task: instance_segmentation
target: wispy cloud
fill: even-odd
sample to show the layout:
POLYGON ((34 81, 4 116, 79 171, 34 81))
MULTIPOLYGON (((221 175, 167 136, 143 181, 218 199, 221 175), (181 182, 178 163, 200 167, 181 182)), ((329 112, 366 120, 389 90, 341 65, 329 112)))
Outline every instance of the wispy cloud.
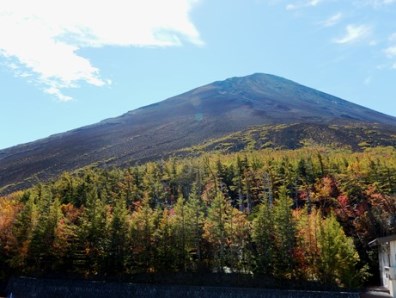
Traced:
POLYGON ((343 14, 340 12, 337 13, 331 16, 322 22, 322 25, 326 27, 330 27, 335 25, 339 23, 342 18, 343 14))
POLYGON ((391 68, 394 69, 396 69, 396 61, 395 63, 396 55, 396 33, 391 33, 388 38, 388 47, 383 50, 383 52, 387 58, 391 60, 392 62, 391 68))
POLYGON ((203 44, 198 31, 189 18, 189 14, 197 0, 170 0, 166 1, 150 0, 104 0, 100 1, 88 0, 51 1, 45 0, 26 1, 22 0, 7 0, 0 6, 0 28, 8 28, 0 31, 0 56, 13 61, 15 75, 28 74, 32 76, 36 83, 40 84, 46 93, 56 96, 59 100, 67 101, 72 98, 63 94, 62 89, 78 87, 81 82, 97 86, 107 85, 111 82, 101 77, 100 70, 96 67, 86 58, 81 56, 78 52, 81 48, 88 47, 121 46, 157 46, 161 47, 174 46, 181 46, 185 41, 199 46, 203 44))
POLYGON ((384 50, 385 55, 390 58, 396 57, 396 46, 392 46, 387 48, 384 50))
POLYGON ((323 0, 305 0, 307 1, 303 1, 292 3, 290 3, 286 5, 286 10, 295 10, 307 7, 314 7, 318 5, 323 0))
POLYGON ((367 76, 369 77, 366 77, 363 83, 366 85, 370 85, 372 81, 372 76, 367 76))
POLYGON ((389 41, 391 42, 395 42, 396 40, 396 32, 391 34, 390 34, 388 38, 389 41))
POLYGON ((371 6, 375 8, 379 8, 387 5, 394 4, 396 3, 396 0, 357 0, 356 2, 359 6, 362 5, 367 5, 371 6))
POLYGON ((372 29, 370 26, 366 25, 351 25, 351 24, 346 26, 345 31, 346 31, 344 35, 342 37, 332 40, 336 43, 341 44, 349 44, 357 42, 365 39, 371 35, 372 29))
POLYGON ((307 2, 309 3, 308 4, 311 6, 315 6, 321 2, 321 0, 311 0, 307 2))
POLYGON ((387 5, 391 4, 396 3, 396 0, 373 0, 371 1, 373 5, 387 5))

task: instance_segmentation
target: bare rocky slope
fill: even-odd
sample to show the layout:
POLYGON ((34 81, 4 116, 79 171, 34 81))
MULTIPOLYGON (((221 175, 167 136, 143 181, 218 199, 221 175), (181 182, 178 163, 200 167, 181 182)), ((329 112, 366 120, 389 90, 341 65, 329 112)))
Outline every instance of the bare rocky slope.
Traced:
MULTIPOLYGON (((5 193, 28 186, 40 180, 46 180, 63 172, 94 164, 100 166, 126 166, 148 160, 153 160, 164 157, 186 148, 238 132, 248 131, 254 126, 265 126, 267 130, 272 126, 281 125, 289 128, 274 141, 264 142, 256 133, 257 142, 280 148, 297 148, 308 138, 305 132, 317 137, 320 143, 320 134, 331 135, 336 144, 343 144, 352 149, 358 149, 363 146, 352 146, 351 144, 361 144, 367 141, 364 136, 355 140, 355 133, 347 129, 363 127, 368 131, 372 126, 374 131, 368 141, 375 145, 395 145, 396 125, 396 118, 369 109, 277 76, 265 74, 255 74, 245 77, 237 77, 209 84, 157 103, 131 111, 119 117, 105 120, 95 124, 52 136, 33 142, 5 149, 0 151, 0 193, 5 193), (289 137, 290 132, 293 138, 289 137)), ((370 136, 370 131, 365 134, 370 136)))

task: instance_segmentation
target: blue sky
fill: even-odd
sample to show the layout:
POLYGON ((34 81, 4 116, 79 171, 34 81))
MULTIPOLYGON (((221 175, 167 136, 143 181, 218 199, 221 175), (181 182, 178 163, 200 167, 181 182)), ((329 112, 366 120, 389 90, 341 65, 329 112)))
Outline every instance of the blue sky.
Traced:
POLYGON ((396 0, 142 0, 60 1, 46 0, 0 0, 0 148, 16 145, 120 115, 128 111, 172 96, 213 81, 260 72, 274 74, 391 115, 396 116, 396 0))

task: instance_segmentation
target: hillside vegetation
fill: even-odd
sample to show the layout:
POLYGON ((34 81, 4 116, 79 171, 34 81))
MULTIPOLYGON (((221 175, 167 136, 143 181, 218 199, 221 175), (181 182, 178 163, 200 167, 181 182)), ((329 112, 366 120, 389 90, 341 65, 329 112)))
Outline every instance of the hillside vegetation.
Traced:
POLYGON ((396 118, 369 109, 277 76, 265 74, 254 74, 249 76, 232 78, 211 83, 157 103, 128 112, 121 116, 22 145, 0 150, 0 194, 5 194, 34 185, 37 180, 48 181, 66 171, 71 171, 94 164, 105 166, 127 167, 139 162, 151 161, 169 157, 177 151, 220 139, 236 133, 237 143, 230 140, 220 142, 219 146, 230 146, 225 151, 239 151, 240 145, 238 141, 249 136, 247 148, 275 148, 292 149, 299 148, 303 145, 329 145, 334 148, 339 146, 356 150, 368 147, 381 146, 395 146, 396 118))
POLYGON ((345 149, 353 151, 362 151, 366 149, 381 146, 391 146, 396 147, 396 128, 375 124, 364 124, 364 123, 344 125, 338 125, 306 123, 297 123, 293 124, 287 124, 255 126, 245 130, 226 135, 220 138, 212 139, 191 147, 178 150, 173 154, 178 155, 194 155, 206 152, 233 153, 244 150, 277 149, 295 149, 314 146, 325 147, 329 149, 345 149))
POLYGON ((66 172, 52 182, 38 184, 29 189, 0 198, 0 264, 3 278, 11 274, 44 275, 59 273, 64 275, 71 274, 83 277, 127 277, 137 273, 196 272, 231 272, 249 275, 261 275, 284 280, 316 281, 323 284, 349 288, 358 287, 371 273, 377 271, 376 256, 368 246, 368 242, 379 236, 395 232, 396 195, 396 148, 380 147, 358 152, 343 150, 332 150, 322 147, 310 147, 296 150, 262 150, 229 154, 208 153, 194 158, 171 158, 124 169, 85 168, 72 173, 66 172))

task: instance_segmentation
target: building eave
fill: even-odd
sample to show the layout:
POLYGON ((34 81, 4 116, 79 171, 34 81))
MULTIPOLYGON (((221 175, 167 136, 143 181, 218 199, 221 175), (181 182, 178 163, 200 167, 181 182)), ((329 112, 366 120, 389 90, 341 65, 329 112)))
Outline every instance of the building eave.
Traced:
POLYGON ((396 241, 396 234, 394 234, 389 236, 377 238, 367 244, 371 247, 388 242, 392 241, 396 241))

